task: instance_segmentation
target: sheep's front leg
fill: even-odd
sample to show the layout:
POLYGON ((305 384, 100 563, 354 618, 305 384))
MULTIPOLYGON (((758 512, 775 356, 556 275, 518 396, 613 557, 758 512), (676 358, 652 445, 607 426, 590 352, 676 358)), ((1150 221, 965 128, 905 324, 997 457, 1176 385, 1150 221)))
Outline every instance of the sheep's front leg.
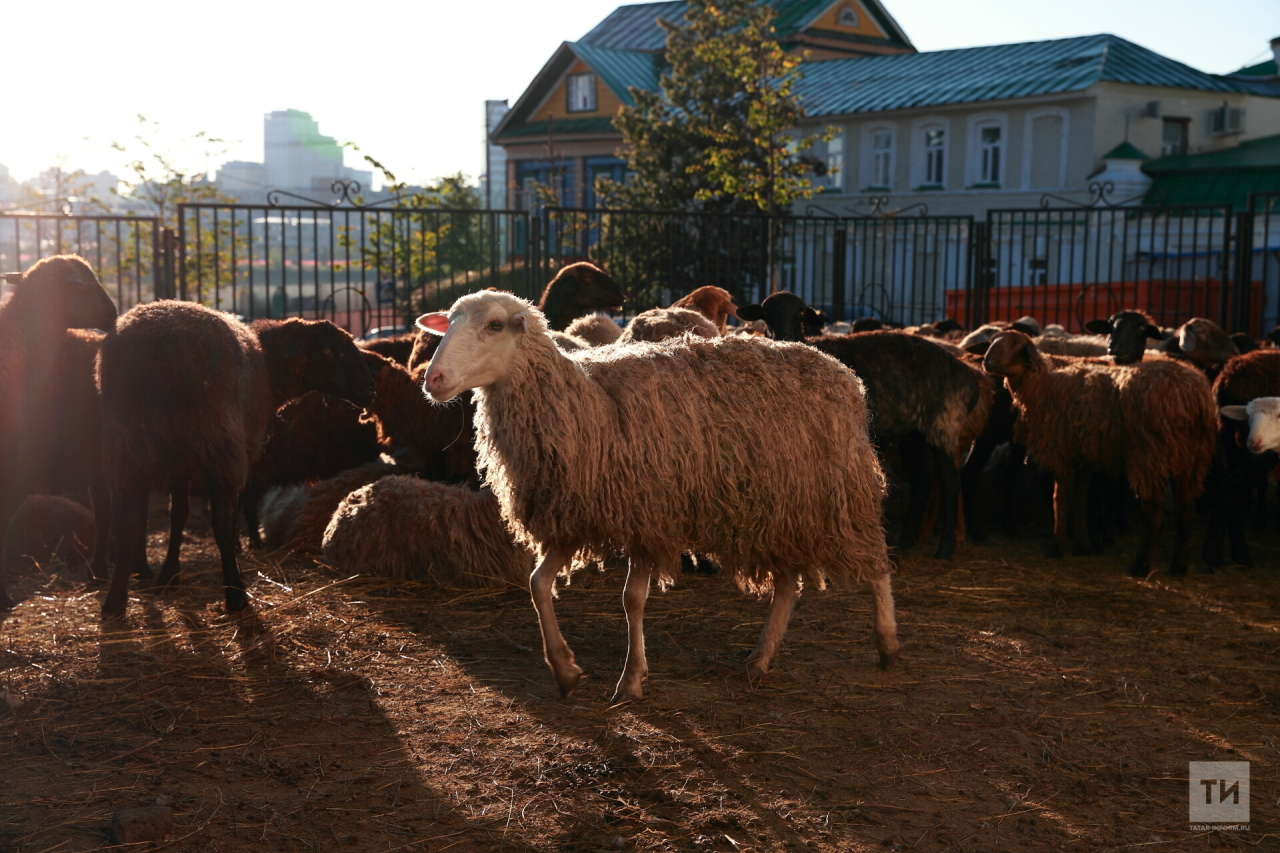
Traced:
POLYGON ((800 578, 781 578, 775 575, 774 582, 773 595, 766 621, 756 648, 748 659, 748 673, 751 678, 763 677, 768 671, 786 630, 799 595, 800 578))
POLYGON ((628 566, 628 573, 623 594, 623 603, 628 625, 628 642, 626 659, 623 671, 612 698, 613 702, 643 698, 642 684, 648 673, 643 626, 643 617, 651 580, 651 569, 639 567, 632 559, 628 566))
POLYGON ((873 622, 881 669, 889 669, 898 658, 900 646, 897 636, 896 615, 890 576, 886 574, 871 582, 873 590, 873 622))
POLYGON ((557 682, 562 696, 568 697, 576 687, 582 675, 582 669, 576 665, 573 653, 560 631, 554 614, 553 597, 555 578, 568 563, 571 555, 551 548, 544 556, 530 577, 530 588, 532 600, 536 610, 543 639, 545 658, 557 682))

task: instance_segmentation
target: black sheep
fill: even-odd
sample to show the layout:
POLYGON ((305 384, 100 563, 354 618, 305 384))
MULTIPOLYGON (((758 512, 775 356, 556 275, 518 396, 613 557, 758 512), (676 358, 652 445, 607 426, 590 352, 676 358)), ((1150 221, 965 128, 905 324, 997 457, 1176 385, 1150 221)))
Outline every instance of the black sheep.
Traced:
POLYGON ((252 465, 261 453, 269 420, 283 403, 314 389, 366 405, 373 399, 373 379, 350 335, 326 321, 260 321, 249 328, 228 315, 189 302, 163 301, 132 308, 103 342, 98 375, 102 400, 104 464, 111 484, 117 560, 103 612, 120 614, 127 605, 128 575, 146 565, 147 506, 151 483, 167 480, 171 497, 171 538, 158 585, 173 583, 179 572, 178 553, 187 510, 189 480, 202 478, 211 506, 214 535, 221 557, 227 610, 240 610, 248 604, 237 562, 236 507, 252 465))
MULTIPOLYGON (((77 362, 69 348, 76 349, 77 341, 68 337, 68 329, 113 328, 118 311, 87 263, 77 256, 56 256, 39 261, 25 273, 10 273, 2 276, 15 290, 0 306, 0 395, 5 401, 0 407, 0 554, 3 550, 9 523, 25 498, 51 476, 51 468, 63 451, 53 439, 65 428, 68 400, 60 374, 64 364, 77 362)), ((13 607, 0 573, 0 610, 13 607)))
POLYGON ((563 267, 546 287, 537 306, 544 313, 551 329, 563 332, 574 319, 600 310, 613 311, 621 308, 626 297, 617 283, 606 273, 598 267, 588 262, 579 262, 563 267))

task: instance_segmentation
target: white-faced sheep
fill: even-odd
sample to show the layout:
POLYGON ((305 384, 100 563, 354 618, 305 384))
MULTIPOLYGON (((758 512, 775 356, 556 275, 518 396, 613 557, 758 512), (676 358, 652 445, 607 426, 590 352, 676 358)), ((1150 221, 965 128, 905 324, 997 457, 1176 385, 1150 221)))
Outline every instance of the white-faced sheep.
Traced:
POLYGON ((769 615, 747 668, 756 676, 768 672, 803 582, 866 580, 875 589, 875 632, 882 665, 891 665, 898 651, 881 508, 884 486, 880 466, 868 437, 862 385, 851 371, 808 347, 733 337, 611 347, 567 357, 554 347, 542 314, 525 301, 507 294, 479 293, 460 298, 449 312, 423 315, 418 326, 445 335, 425 379, 434 400, 447 401, 468 388, 475 388, 479 461, 518 542, 538 552, 541 561, 529 580, 548 662, 563 695, 574 690, 582 674, 556 623, 552 601, 555 577, 574 563, 625 551, 631 561, 623 598, 628 624, 628 651, 616 698, 639 698, 647 668, 641 619, 652 575, 663 585, 676 577, 682 552, 709 554, 747 590, 773 591, 769 615), (740 405, 744 389, 755 397, 750 407, 740 405))
MULTIPOLYGON (((65 379, 58 374, 66 355, 65 348, 76 345, 66 330, 81 328, 111 329, 116 322, 117 310, 87 263, 77 256, 57 256, 38 261, 25 274, 13 273, 3 275, 14 291, 0 305, 0 445, 0 554, 10 521, 20 505, 51 474, 49 469, 67 449, 51 443, 51 439, 72 426, 86 426, 82 421, 67 424, 66 398, 62 396, 65 379)), ((0 611, 13 608, 0 571, 0 611)), ((97 474, 84 470, 87 486, 97 474)), ((86 435, 91 446, 94 435, 86 435)))
POLYGON ((102 344, 98 374, 104 419, 103 438, 104 463, 111 483, 117 561, 103 609, 108 615, 121 613, 127 605, 129 575, 146 564, 147 505, 152 483, 168 480, 172 504, 169 550, 158 583, 162 586, 175 581, 179 572, 178 551, 186 519, 189 481, 196 476, 204 480, 211 507, 214 537, 221 556, 226 607, 233 612, 248 604, 237 562, 236 508, 251 467, 261 452, 269 419, 285 402, 313 389, 363 405, 373 401, 374 381, 350 335, 326 321, 258 321, 251 329, 228 315, 195 304, 168 300, 139 306, 126 313, 102 344))
POLYGON ((1060 552, 1066 552, 1069 528, 1083 523, 1087 480, 1094 471, 1125 479, 1143 504, 1143 537, 1129 570, 1133 576, 1144 576, 1150 571, 1154 542, 1163 517, 1165 488, 1172 479, 1178 528, 1170 574, 1184 574, 1189 564, 1188 550, 1193 500, 1201 491, 1214 454, 1217 413, 1204 375, 1172 360, 1160 359, 1123 367, 1098 360, 1050 362, 1024 334, 1011 331, 996 336, 983 359, 987 371, 1005 377, 1019 412, 1014 434, 1031 455, 1055 475, 1055 534, 1060 552))
POLYGON ((700 312, 691 309, 679 308, 654 308, 640 313, 630 322, 618 340, 619 345, 635 341, 658 342, 690 333, 703 338, 714 338, 719 334, 714 324, 700 312))
POLYGON ((444 586, 478 588, 498 588, 527 583, 533 567, 533 552, 513 542, 494 495, 488 490, 440 483, 394 474, 351 492, 334 512, 322 540, 325 561, 342 570, 444 586))

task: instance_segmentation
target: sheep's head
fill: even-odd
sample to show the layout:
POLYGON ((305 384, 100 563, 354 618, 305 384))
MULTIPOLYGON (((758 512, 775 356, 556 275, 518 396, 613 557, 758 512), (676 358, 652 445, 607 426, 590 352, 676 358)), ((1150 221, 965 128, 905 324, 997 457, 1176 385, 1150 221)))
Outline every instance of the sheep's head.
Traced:
POLYGON ((515 350, 536 335, 546 336, 548 329, 544 316, 529 303, 510 294, 482 292, 461 297, 448 312, 438 312, 422 315, 417 322, 419 329, 443 337, 427 370, 424 386, 430 398, 438 402, 450 400, 465 390, 492 386, 507 376, 515 350))
POLYGON ((359 406, 368 406, 374 399, 375 383, 364 351, 357 346, 350 334, 328 321, 311 321, 294 318, 280 323, 254 327, 266 346, 273 346, 288 361, 301 379, 301 387, 306 390, 314 390, 347 400, 359 406))
POLYGON ((721 287, 705 284, 674 303, 672 307, 688 308, 700 312, 715 324, 720 334, 725 332, 727 318, 731 316, 737 318, 737 308, 730 293, 721 287))
POLYGON ((769 296, 758 305, 741 306, 738 310, 738 318, 747 321, 763 320, 768 327, 770 334, 774 339, 782 341, 802 341, 807 330, 816 325, 819 332, 826 316, 807 306, 801 298, 787 291, 780 291, 769 296))
POLYGON ((1016 388, 1025 375, 1038 367, 1042 359, 1032 340, 1022 332, 1010 330, 999 333, 990 340, 983 358, 983 368, 990 374, 1002 376, 1009 380, 1011 386, 1016 388))
POLYGON ((563 267, 546 287, 539 303, 539 308, 547 313, 553 328, 561 331, 576 317, 602 310, 619 310, 625 302, 625 294, 614 279, 597 266, 588 262, 578 262, 563 267))
POLYGON ((1164 337, 1161 331, 1146 314, 1136 311, 1126 310, 1115 313, 1109 320, 1092 320, 1085 324, 1086 331, 1094 334, 1109 337, 1108 352, 1113 358, 1116 364, 1125 365, 1133 364, 1142 360, 1148 339, 1160 340, 1164 337))
POLYGON ((1251 453, 1260 454, 1270 451, 1280 450, 1280 397, 1264 397, 1254 399, 1244 406, 1232 405, 1221 407, 1220 414, 1227 419, 1248 422, 1248 430, 1245 446, 1251 453))
POLYGON ((40 260, 24 273, 6 273, 3 278, 15 287, 15 298, 19 293, 39 318, 51 328, 93 328, 109 331, 113 329, 118 315, 116 308, 87 262, 75 255, 59 255, 40 260))
POLYGON ((1231 358, 1239 355, 1239 350, 1228 334, 1219 326, 1211 320, 1197 317, 1193 318, 1178 329, 1177 334, 1178 346, 1188 359, 1205 370, 1212 371, 1219 369, 1231 358))

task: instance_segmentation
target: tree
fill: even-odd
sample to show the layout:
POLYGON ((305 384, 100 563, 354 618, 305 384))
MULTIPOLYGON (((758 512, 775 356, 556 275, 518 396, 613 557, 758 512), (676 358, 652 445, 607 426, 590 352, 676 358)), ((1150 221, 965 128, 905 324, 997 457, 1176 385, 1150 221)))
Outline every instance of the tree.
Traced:
POLYGON ((141 204, 147 214, 160 218, 167 227, 176 227, 177 205, 184 203, 202 202, 231 204, 236 200, 205 179, 206 173, 182 164, 180 159, 191 154, 180 150, 196 148, 205 161, 220 156, 226 152, 225 141, 202 131, 162 148, 158 142, 164 135, 161 125, 138 113, 139 128, 130 142, 112 141, 111 147, 132 157, 127 166, 130 176, 121 180, 124 190, 120 195, 129 197, 141 204))
POLYGON ((791 133, 806 115, 794 91, 802 58, 786 54, 774 38, 772 5, 754 0, 688 0, 683 22, 657 21, 666 33, 666 60, 669 64, 656 93, 630 89, 635 105, 622 108, 614 121, 629 148, 625 154, 634 177, 626 187, 603 182, 597 189, 609 206, 649 209, 779 213, 817 191, 806 176, 813 162, 801 155, 819 136, 796 140, 791 133))

